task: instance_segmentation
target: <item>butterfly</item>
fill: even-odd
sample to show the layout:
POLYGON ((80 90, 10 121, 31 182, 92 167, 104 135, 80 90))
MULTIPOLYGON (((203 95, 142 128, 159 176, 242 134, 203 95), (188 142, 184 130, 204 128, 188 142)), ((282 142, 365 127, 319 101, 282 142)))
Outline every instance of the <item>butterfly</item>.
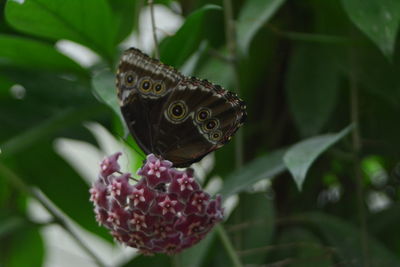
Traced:
POLYGON ((116 81, 117 93, 121 111, 130 132, 141 149, 147 154, 152 153, 164 159, 171 161, 175 167, 186 167, 227 143, 243 123, 247 115, 245 103, 235 94, 206 80, 201 80, 194 77, 186 77, 170 66, 164 64, 158 60, 152 58, 135 48, 130 48, 123 53, 117 70, 116 81))

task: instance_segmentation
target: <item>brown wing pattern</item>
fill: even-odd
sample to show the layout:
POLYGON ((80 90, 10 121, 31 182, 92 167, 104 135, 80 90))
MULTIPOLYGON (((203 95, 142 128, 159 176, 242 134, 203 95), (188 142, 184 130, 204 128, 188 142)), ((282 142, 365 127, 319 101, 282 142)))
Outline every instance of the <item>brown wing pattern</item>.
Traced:
POLYGON ((245 104, 234 94, 205 80, 186 77, 173 68, 165 65, 159 61, 151 58, 134 48, 130 48, 122 56, 117 75, 117 92, 123 116, 131 133, 146 154, 153 153, 165 159, 172 161, 175 167, 185 167, 199 160, 212 151, 216 150, 230 140, 232 136, 243 123, 246 117, 245 104))

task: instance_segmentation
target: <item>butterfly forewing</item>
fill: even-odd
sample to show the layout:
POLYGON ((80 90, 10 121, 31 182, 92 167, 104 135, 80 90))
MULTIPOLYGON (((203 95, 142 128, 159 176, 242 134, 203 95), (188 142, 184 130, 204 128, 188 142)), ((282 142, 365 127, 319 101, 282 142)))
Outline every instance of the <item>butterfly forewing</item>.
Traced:
POLYGON ((243 123, 246 115, 244 103, 234 94, 222 88, 207 81, 191 77, 185 77, 173 68, 147 56, 135 48, 131 48, 122 55, 117 74, 117 91, 122 113, 124 117, 129 130, 146 154, 153 153, 172 162, 177 167, 185 167, 196 161, 225 144, 243 123))

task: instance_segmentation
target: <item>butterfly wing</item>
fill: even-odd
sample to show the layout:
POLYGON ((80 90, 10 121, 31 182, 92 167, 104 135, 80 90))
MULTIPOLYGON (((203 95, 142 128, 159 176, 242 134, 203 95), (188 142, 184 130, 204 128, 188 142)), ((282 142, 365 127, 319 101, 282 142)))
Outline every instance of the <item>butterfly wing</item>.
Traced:
POLYGON ((171 90, 176 87, 180 80, 184 78, 181 74, 174 69, 161 63, 157 60, 151 58, 144 54, 139 50, 134 48, 130 48, 123 53, 118 69, 116 83, 118 97, 121 110, 128 128, 138 144, 146 154, 154 153, 153 137, 155 133, 151 123, 157 121, 164 102, 171 90))
POLYGON ((162 117, 156 127, 159 129, 154 141, 156 145, 157 153, 163 157, 170 160, 178 167, 185 167, 199 160, 209 153, 217 149, 227 143, 243 122, 246 116, 244 103, 235 95, 210 82, 193 78, 186 78, 180 82, 178 86, 170 94, 167 100, 164 104, 162 117), (179 110, 183 110, 181 115, 179 110))
POLYGON ((122 113, 130 131, 146 154, 153 153, 172 162, 177 167, 185 167, 199 160, 206 155, 222 146, 230 140, 232 136, 242 124, 246 116, 244 103, 234 94, 208 81, 185 77, 174 69, 160 62, 145 55, 136 49, 129 49, 123 54, 117 75, 117 87, 122 113))

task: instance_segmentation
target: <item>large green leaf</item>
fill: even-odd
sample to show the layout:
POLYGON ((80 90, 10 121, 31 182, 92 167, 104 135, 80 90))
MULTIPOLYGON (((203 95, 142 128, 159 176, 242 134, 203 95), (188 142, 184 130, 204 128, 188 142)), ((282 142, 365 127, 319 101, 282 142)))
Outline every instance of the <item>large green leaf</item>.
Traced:
POLYGON ((340 77, 338 69, 335 63, 335 53, 328 47, 301 43, 297 46, 291 61, 287 77, 286 90, 288 95, 289 105, 297 126, 303 136, 309 136, 318 134, 331 115, 336 103, 338 93, 340 77))
POLYGON ((95 215, 93 211, 93 206, 89 199, 90 195, 89 190, 89 185, 62 159, 53 151, 51 138, 39 141, 27 151, 14 156, 14 163, 12 167, 13 171, 28 184, 32 184, 36 186, 64 213, 81 226, 87 230, 99 236, 108 241, 112 239, 105 228, 99 226, 95 219, 95 215))
POLYGON ((112 9, 118 27, 117 31, 116 42, 119 42, 123 40, 131 33, 134 28, 138 26, 139 16, 141 9, 142 5, 144 4, 144 0, 138 0, 134 1, 130 0, 117 0, 119 1, 111 0, 107 0, 112 9))
MULTIPOLYGON (((22 229, 20 228, 26 227, 27 221, 20 217, 6 216, 2 215, 0 218, 0 240, 8 235, 13 234, 14 234, 22 229)), ((2 181, 3 179, 4 178, 0 178, 2 181)))
MULTIPOLYGON (((112 109, 118 118, 118 127, 122 129, 120 129, 119 136, 128 146, 132 148, 131 152, 135 155, 134 158, 146 158, 134 139, 129 135, 129 131, 126 125, 125 120, 121 112, 117 97, 115 86, 115 75, 108 70, 103 70, 93 76, 92 81, 92 85, 94 92, 98 99, 112 109)), ((138 161, 135 167, 139 168, 142 162, 138 161)))
POLYGON ((348 61, 343 61, 342 66, 343 70, 349 73, 356 70, 354 77, 363 89, 370 91, 373 94, 379 99, 383 100, 392 107, 398 107, 400 103, 400 81, 398 78, 398 74, 400 70, 400 51, 397 52, 392 63, 388 62, 384 55, 378 51, 372 43, 370 44, 366 44, 354 50, 352 54, 354 60, 354 64, 348 64, 348 61))
POLYGON ((69 109, 61 111, 48 119, 43 121, 35 126, 21 133, 17 134, 10 139, 0 144, 0 148, 2 149, 2 157, 5 158, 11 157, 12 155, 17 154, 30 148, 30 146, 35 144, 39 141, 52 135, 57 132, 85 119, 95 114, 102 109, 100 106, 90 106, 79 109, 69 109))
POLYGON ((362 31, 376 44, 387 58, 391 59, 395 48, 395 43, 400 21, 400 1, 396 0, 382 0, 378 1, 374 0, 342 0, 342 4, 344 8, 353 22, 362 31))
POLYGON ((117 28, 116 23, 109 6, 107 0, 87 0, 83 1, 79 0, 58 1, 50 0, 27 0, 23 1, 13 0, 9 0, 6 6, 6 19, 11 26, 23 32, 51 39, 51 40, 66 39, 82 44, 92 49, 104 57, 108 62, 112 62, 114 54, 117 28))
POLYGON ((327 134, 314 137, 307 139, 296 144, 291 147, 285 154, 283 158, 284 163, 291 173, 298 188, 301 190, 308 170, 313 162, 326 150, 350 132, 351 128, 350 126, 335 134, 327 134))
POLYGON ((220 192, 225 198, 244 190, 255 183, 263 179, 272 178, 285 170, 285 167, 282 160, 285 150, 279 150, 263 156, 260 156, 254 160, 244 166, 240 169, 234 172, 226 178, 223 188, 220 192))
MULTIPOLYGON (((229 89, 232 85, 234 74, 232 69, 230 65, 216 57, 211 57, 207 54, 203 54, 206 59, 204 63, 200 65, 199 69, 195 73, 196 76, 202 78, 209 80, 222 86, 229 89)), ((220 50, 220 52, 222 55, 225 51, 220 50)), ((233 91, 232 89, 229 90, 233 91)))
POLYGON ((7 77, 15 84, 21 85, 20 89, 23 93, 21 99, 13 97, 10 93, 0 98, 0 120, 2 124, 2 128, 0 132, 0 147, 11 140, 17 140, 13 143, 20 148, 25 149, 23 144, 34 143, 37 141, 36 137, 52 135, 68 128, 71 124, 90 118, 107 110, 105 106, 96 102, 87 85, 88 81, 85 79, 77 79, 71 76, 55 76, 54 73, 8 69, 1 69, 0 75, 7 77))
POLYGON ((72 72, 80 74, 86 74, 86 71, 79 65, 64 55, 56 51, 54 47, 48 44, 30 39, 8 35, 0 35, 0 65, 7 67, 22 67, 35 70, 56 71, 63 71, 72 72))
POLYGON ((275 13, 279 8, 286 0, 247 0, 242 8, 241 8, 237 24, 237 38, 239 47, 243 53, 246 53, 253 38, 257 32, 275 13))
POLYGON ((95 94, 99 99, 101 101, 109 106, 121 120, 123 122, 124 120, 121 113, 118 101, 116 91, 115 79, 115 75, 108 70, 104 70, 95 74, 92 79, 92 85, 95 94))
POLYGON ((216 12, 220 13, 221 7, 214 5, 207 5, 192 13, 186 18, 185 22, 174 36, 168 37, 163 40, 160 45, 160 57, 162 62, 178 68, 194 53, 199 46, 201 41, 209 29, 205 27, 206 20, 216 12))
POLYGON ((44 259, 45 250, 44 246, 43 241, 38 228, 32 225, 29 226, 19 230, 19 232, 15 233, 7 239, 7 246, 2 249, 2 253, 0 253, 0 265, 9 267, 32 266, 42 266, 44 259), (20 256, 22 252, 23 256, 20 256))
POLYGON ((0 97, 2 97, 9 96, 10 92, 10 88, 15 84, 7 77, 2 75, 0 75, 0 97))

